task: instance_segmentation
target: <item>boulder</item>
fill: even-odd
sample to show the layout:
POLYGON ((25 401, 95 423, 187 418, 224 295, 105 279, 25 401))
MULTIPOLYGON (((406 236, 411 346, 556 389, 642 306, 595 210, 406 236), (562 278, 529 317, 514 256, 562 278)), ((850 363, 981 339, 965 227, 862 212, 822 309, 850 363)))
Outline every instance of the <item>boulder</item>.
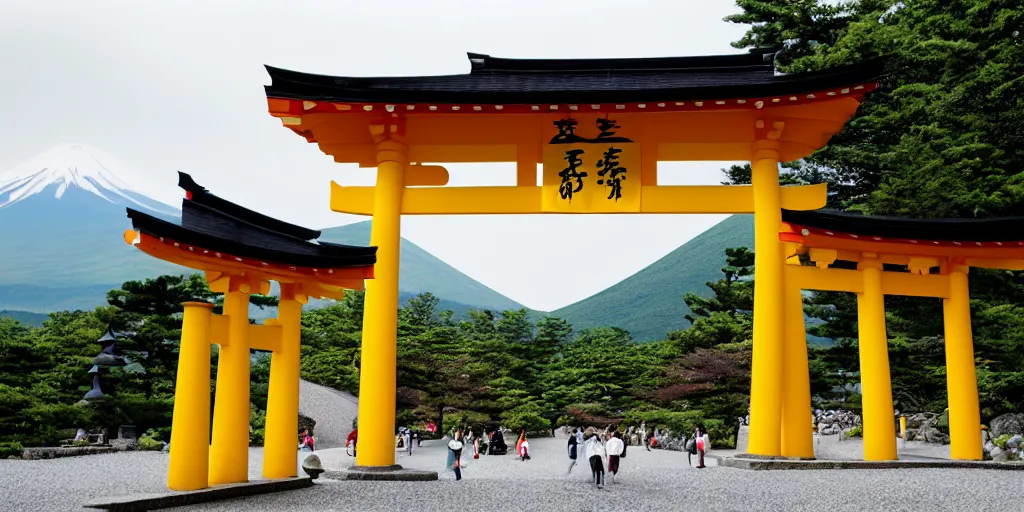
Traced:
POLYGON ((1021 446, 1022 442, 1024 442, 1024 435, 1016 434, 1006 441, 1006 447, 1008 448, 1015 449, 1021 446))
POLYGON ((1007 434, 1024 434, 1024 414, 1020 413, 1008 413, 997 417, 992 420, 990 424, 990 430, 993 437, 998 437, 1007 434))
POLYGON ((302 470, 312 479, 317 479, 324 470, 320 458, 315 454, 310 454, 302 461, 302 470))

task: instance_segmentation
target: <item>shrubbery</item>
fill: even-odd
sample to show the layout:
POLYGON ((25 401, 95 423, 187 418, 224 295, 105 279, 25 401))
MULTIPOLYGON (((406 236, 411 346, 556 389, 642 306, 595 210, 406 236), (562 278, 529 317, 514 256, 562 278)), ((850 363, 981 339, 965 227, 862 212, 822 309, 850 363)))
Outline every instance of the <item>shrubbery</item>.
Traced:
POLYGON ((148 451, 159 451, 163 449, 164 444, 160 439, 160 435, 151 429, 139 437, 138 442, 138 446, 139 450, 148 451))
POLYGON ((0 458, 5 459, 11 457, 21 457, 24 449, 21 443, 17 442, 0 442, 0 458))

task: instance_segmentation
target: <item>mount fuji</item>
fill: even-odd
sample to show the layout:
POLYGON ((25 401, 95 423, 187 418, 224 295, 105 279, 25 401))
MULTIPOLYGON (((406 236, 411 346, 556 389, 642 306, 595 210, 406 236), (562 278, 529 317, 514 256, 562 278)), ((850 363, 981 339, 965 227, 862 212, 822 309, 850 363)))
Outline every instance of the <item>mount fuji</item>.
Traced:
POLYGON ((0 309, 46 312, 65 309, 90 308, 103 304, 106 291, 125 281, 169 273, 182 273, 184 269, 152 258, 125 245, 120 234, 130 226, 124 208, 131 207, 170 220, 181 215, 173 204, 175 192, 171 187, 160 187, 119 160, 100 150, 83 144, 69 144, 55 147, 36 157, 0 174, 0 242, 4 248, 0 253, 0 309))
MULTIPOLYGON (((119 287, 123 282, 166 274, 188 274, 189 269, 157 260, 124 243, 122 233, 131 226, 124 208, 129 207, 172 221, 179 217, 182 192, 176 185, 176 176, 168 176, 165 183, 160 183, 99 149, 82 144, 69 144, 56 147, 26 162, 0 174, 0 311, 7 310, 41 313, 70 309, 89 309, 105 304, 106 291, 119 287)), ((485 309, 518 309, 522 306, 460 272, 409 241, 403 239, 401 286, 403 298, 428 290, 443 300, 441 306, 459 313, 474 307, 485 309)), ((369 241, 369 222, 363 222, 324 230, 321 240, 366 246, 369 241)))

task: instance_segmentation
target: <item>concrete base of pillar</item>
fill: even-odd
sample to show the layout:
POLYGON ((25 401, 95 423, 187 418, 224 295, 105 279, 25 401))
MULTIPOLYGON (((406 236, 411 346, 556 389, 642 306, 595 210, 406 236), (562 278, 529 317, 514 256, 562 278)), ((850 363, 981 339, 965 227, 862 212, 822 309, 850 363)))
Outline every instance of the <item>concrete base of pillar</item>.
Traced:
POLYGON ((352 466, 345 470, 339 471, 328 471, 320 475, 324 478, 335 480, 391 481, 438 481, 438 472, 432 471, 405 469, 399 464, 389 466, 352 466))

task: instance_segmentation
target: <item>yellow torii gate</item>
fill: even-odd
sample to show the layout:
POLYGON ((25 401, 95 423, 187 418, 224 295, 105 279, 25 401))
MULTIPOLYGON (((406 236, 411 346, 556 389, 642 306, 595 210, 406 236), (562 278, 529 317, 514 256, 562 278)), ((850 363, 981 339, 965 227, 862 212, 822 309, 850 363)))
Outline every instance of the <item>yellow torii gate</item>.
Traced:
MULTIPOLYGON (((810 401, 806 347, 801 290, 823 290, 856 293, 858 300, 858 323, 864 447, 864 460, 896 460, 897 452, 896 437, 884 309, 884 295, 897 295, 939 298, 943 300, 951 459, 982 460, 981 423, 969 305, 968 272, 970 267, 1024 271, 1024 241, 1020 241, 1024 218, 952 220, 920 220, 864 216, 840 213, 783 211, 783 229, 779 237, 787 246, 785 310, 786 354, 783 387, 783 423, 786 427, 807 418, 804 406, 810 401), (839 261, 857 265, 854 269, 829 268, 839 261), (805 255, 814 266, 802 266, 798 256, 805 255), (884 270, 883 264, 906 270, 884 270)), ((803 434, 784 430, 782 454, 813 458, 813 448, 803 434)))
MULTIPOLYGON (((266 89, 270 114, 339 162, 378 168, 376 187, 345 187, 332 182, 331 207, 334 211, 373 216, 371 244, 379 248, 374 281, 367 282, 360 378, 358 466, 393 466, 400 221, 401 215, 591 213, 753 213, 755 217, 756 281, 750 452, 765 456, 782 455, 784 252, 778 237, 782 210, 813 210, 825 206, 825 185, 779 188, 779 162, 801 159, 826 144, 855 112, 866 93, 876 88, 881 65, 874 61, 819 72, 780 76, 775 73, 773 51, 754 50, 746 54, 694 57, 574 60, 515 60, 470 53, 471 72, 466 75, 366 78, 315 75, 268 67, 273 82, 266 89), (718 161, 751 160, 752 186, 659 186, 658 161, 718 161), (518 168, 515 187, 446 187, 449 173, 438 163, 514 162, 518 168), (537 164, 543 164, 543 181, 537 184, 537 164)), ((788 431, 810 440, 809 401, 801 420, 785 424, 788 431)))
POLYGON ((279 221, 219 198, 194 182, 190 176, 179 172, 179 184, 186 192, 180 225, 128 208, 133 228, 124 233, 125 242, 154 257, 204 272, 212 291, 224 294, 223 315, 212 314, 213 305, 205 302, 185 303, 176 379, 167 487, 176 491, 199 490, 212 484, 247 483, 250 410, 250 349, 272 352, 264 444, 263 477, 271 479, 295 477, 298 418, 301 307, 309 297, 341 299, 345 289, 363 289, 363 280, 372 278, 375 248, 309 242, 319 237, 319 232, 279 221), (267 320, 264 325, 249 325, 249 301, 251 293, 269 294, 271 280, 281 284, 277 318, 267 320), (220 346, 211 436, 210 397, 210 344, 220 346))

